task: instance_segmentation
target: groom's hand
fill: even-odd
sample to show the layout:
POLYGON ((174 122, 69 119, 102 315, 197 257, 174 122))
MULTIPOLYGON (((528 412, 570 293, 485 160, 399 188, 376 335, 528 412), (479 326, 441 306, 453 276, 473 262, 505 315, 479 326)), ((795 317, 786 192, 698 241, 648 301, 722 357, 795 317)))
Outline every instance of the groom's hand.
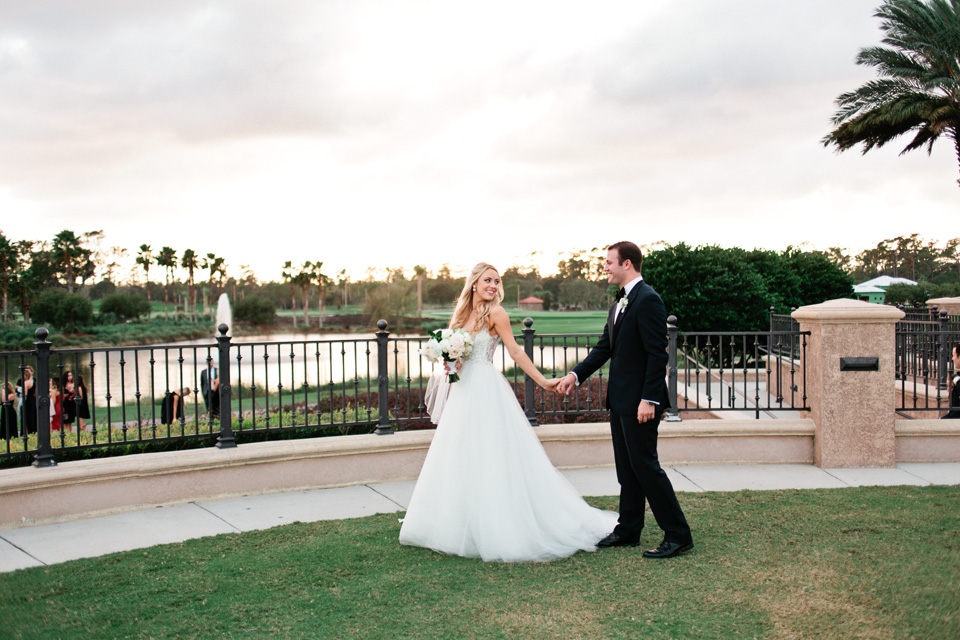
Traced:
POLYGON ((655 418, 655 407, 651 404, 642 400, 639 405, 637 416, 638 422, 642 424, 655 418))
POLYGON ((571 373, 560 379, 556 387, 556 391, 565 395, 569 395, 576 386, 576 377, 571 373))

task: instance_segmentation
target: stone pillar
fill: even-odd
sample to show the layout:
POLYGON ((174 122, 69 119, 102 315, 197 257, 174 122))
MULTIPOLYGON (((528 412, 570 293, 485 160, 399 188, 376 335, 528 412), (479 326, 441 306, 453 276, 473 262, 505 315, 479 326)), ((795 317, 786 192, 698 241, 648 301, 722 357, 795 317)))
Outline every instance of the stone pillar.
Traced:
POLYGON ((905 314, 894 307, 847 299, 840 299, 800 308, 791 314, 799 323, 801 331, 810 331, 805 356, 806 390, 812 418, 815 424, 814 463, 821 468, 864 467, 893 467, 895 463, 895 325, 905 314))
POLYGON ((928 307, 935 306, 940 310, 946 310, 950 316, 960 315, 960 297, 946 297, 944 298, 933 298, 928 300, 927 303, 928 307))

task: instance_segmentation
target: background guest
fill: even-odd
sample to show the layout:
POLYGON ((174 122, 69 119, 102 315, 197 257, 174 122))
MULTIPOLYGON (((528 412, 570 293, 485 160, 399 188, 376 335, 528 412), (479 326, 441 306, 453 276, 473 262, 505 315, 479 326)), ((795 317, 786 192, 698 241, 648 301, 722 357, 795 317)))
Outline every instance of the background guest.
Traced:
POLYGON ((2 407, 0 407, 0 438, 8 440, 18 437, 16 403, 17 399, 14 385, 7 381, 3 386, 2 401, 2 407))
POLYGON ((77 412, 78 427, 81 431, 85 429, 85 419, 90 419, 91 416, 88 401, 87 387, 86 387, 83 375, 78 373, 75 391, 78 397, 79 401, 77 412))
POLYGON ((184 418, 184 404, 192 390, 188 387, 184 387, 183 389, 166 392, 161 407, 161 423, 164 425, 171 425, 175 420, 183 422, 184 418))
POLYGON ((201 372, 200 380, 201 392, 203 396, 205 405, 211 419, 215 419, 219 418, 220 412, 219 381, 217 368, 212 365, 212 363, 208 363, 206 369, 201 372))
POLYGON ((73 425, 77 417, 77 403, 76 388, 73 371, 64 371, 60 378, 62 421, 63 427, 72 431, 74 430, 73 425))
POLYGON ((20 400, 21 425, 21 429, 24 435, 29 434, 36 433, 37 429, 37 412, 36 393, 33 367, 27 366, 23 370, 23 377, 16 382, 17 391, 17 396, 20 400))
POLYGON ((50 379, 49 398, 50 396, 50 425, 51 431, 59 431, 61 428, 62 413, 61 402, 62 395, 59 388, 59 381, 55 377, 50 379))

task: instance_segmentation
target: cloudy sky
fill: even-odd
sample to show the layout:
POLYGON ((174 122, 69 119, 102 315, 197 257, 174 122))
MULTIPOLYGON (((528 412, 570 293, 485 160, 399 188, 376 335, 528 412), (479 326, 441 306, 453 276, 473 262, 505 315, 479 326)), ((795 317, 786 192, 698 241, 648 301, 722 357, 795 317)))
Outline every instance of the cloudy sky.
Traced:
POLYGON ((550 271, 559 253, 624 239, 780 249, 805 242, 816 249, 840 245, 858 251, 891 236, 914 233, 941 241, 958 235, 959 171, 952 146, 943 141, 929 158, 924 151, 898 156, 906 141, 862 157, 858 151, 838 155, 818 142, 829 130, 836 96, 872 78, 872 70, 854 65, 856 52, 880 40, 877 0, 711 0, 539 1, 239 0, 87 1, 3 0, 0 13, 0 228, 10 239, 48 239, 61 230, 105 230, 105 246, 168 246, 225 256, 232 276, 248 264, 264 279, 277 278, 284 261, 323 260, 327 274, 345 269, 359 279, 368 267, 468 266, 482 259, 501 265, 538 261, 550 271))

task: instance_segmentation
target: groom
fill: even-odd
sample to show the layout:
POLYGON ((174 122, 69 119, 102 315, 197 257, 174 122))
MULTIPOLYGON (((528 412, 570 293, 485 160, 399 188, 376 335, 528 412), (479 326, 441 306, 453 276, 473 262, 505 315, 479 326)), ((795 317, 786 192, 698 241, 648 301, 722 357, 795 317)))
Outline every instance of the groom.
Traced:
POLYGON ((617 476, 621 488, 618 524, 613 532, 598 542, 599 547, 637 546, 644 523, 645 501, 649 503, 658 525, 664 532, 664 539, 656 549, 644 551, 643 556, 649 558, 669 558, 694 548, 691 533, 670 481, 659 463, 657 452, 657 431, 663 411, 669 403, 665 381, 667 358, 666 307, 656 291, 643 281, 641 274, 642 252, 633 242, 617 242, 609 247, 604 270, 610 283, 621 287, 597 345, 574 370, 560 380, 557 390, 567 395, 606 362, 610 360, 607 403, 611 418, 611 426, 617 476))

